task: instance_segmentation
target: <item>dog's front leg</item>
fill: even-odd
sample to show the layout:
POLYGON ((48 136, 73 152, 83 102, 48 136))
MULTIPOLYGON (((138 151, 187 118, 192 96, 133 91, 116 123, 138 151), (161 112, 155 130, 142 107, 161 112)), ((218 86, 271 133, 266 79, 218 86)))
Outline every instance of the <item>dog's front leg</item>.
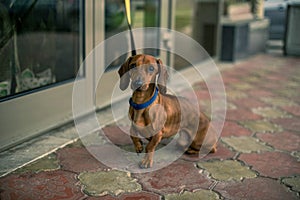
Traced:
POLYGON ((130 132, 130 136, 133 142, 135 149, 138 154, 141 153, 142 153, 143 149, 143 144, 141 140, 138 136, 138 134, 136 130, 132 127, 131 126, 130 132))
POLYGON ((153 162, 154 152, 157 146, 161 140, 163 135, 161 131, 158 131, 160 132, 153 136, 149 142, 146 147, 146 153, 144 158, 140 164, 140 167, 143 168, 151 168, 153 164, 153 162))

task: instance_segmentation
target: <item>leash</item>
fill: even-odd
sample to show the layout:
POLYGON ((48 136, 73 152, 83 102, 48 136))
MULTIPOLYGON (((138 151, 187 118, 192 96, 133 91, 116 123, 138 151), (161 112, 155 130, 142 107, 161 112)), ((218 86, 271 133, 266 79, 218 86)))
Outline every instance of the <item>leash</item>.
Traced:
POLYGON ((125 4, 125 10, 127 22, 130 33, 131 45, 131 50, 132 48, 131 52, 132 56, 135 56, 136 54, 135 45, 132 31, 131 24, 131 13, 130 0, 124 0, 125 4))

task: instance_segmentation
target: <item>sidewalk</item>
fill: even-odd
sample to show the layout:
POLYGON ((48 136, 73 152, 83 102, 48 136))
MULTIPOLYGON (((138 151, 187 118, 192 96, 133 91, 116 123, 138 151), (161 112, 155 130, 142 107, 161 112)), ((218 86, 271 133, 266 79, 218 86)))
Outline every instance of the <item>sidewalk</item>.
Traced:
MULTIPOLYGON (((232 67, 223 70, 222 74, 226 89, 228 106, 226 121, 218 147, 217 153, 209 155, 199 161, 187 156, 183 156, 172 164, 160 170, 151 173, 133 174, 110 169, 92 157, 79 140, 9 174, 0 178, 0 199, 6 200, 11 199, 105 199, 215 199, 270 199, 300 199, 300 58, 286 57, 275 55, 260 54, 239 62, 232 67)), ((131 146, 130 141, 117 127, 112 124, 105 127, 113 142, 121 147, 131 146)), ((209 103, 209 94, 205 87, 205 83, 199 81, 194 87, 201 100, 201 104, 204 110, 209 103)), ((76 129, 71 129, 74 133, 76 129)))

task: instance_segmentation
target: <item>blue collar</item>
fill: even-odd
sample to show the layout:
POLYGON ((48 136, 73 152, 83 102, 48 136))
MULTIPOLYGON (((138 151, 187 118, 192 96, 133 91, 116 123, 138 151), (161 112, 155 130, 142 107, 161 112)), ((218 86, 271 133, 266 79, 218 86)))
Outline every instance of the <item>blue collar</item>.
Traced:
POLYGON ((158 88, 156 87, 154 95, 152 96, 150 100, 144 103, 140 104, 134 103, 131 97, 129 100, 130 107, 131 105, 135 110, 139 110, 147 108, 147 107, 153 103, 156 99, 158 95, 158 88))

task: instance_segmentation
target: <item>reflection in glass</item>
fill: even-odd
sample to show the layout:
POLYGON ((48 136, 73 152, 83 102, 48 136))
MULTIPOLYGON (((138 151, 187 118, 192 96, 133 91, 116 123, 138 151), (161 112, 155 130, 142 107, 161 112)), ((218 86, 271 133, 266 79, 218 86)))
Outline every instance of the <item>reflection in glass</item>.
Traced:
MULTIPOLYGON (((160 15, 160 0, 131 0, 131 14, 132 28, 155 27, 159 27, 160 15)), ((124 31, 128 30, 125 12, 124 0, 105 0, 105 37, 106 39, 114 35, 124 31)), ((106 46, 106 54, 114 55, 114 57, 119 57, 114 62, 110 64, 107 70, 118 67, 125 61, 130 54, 131 48, 129 35, 125 37, 121 44, 119 43, 114 45, 106 46), (128 54, 121 55, 118 51, 118 46, 128 46, 128 54)), ((148 37, 144 37, 144 43, 151 42, 159 42, 159 34, 148 37)), ((142 52, 155 56, 159 56, 159 50, 155 49, 144 49, 142 52)), ((138 53, 141 53, 139 50, 138 53)))
POLYGON ((0 98, 10 97, 27 91, 56 83, 58 83, 75 78, 80 65, 80 4, 79 0, 2 0, 0 3, 0 98))

